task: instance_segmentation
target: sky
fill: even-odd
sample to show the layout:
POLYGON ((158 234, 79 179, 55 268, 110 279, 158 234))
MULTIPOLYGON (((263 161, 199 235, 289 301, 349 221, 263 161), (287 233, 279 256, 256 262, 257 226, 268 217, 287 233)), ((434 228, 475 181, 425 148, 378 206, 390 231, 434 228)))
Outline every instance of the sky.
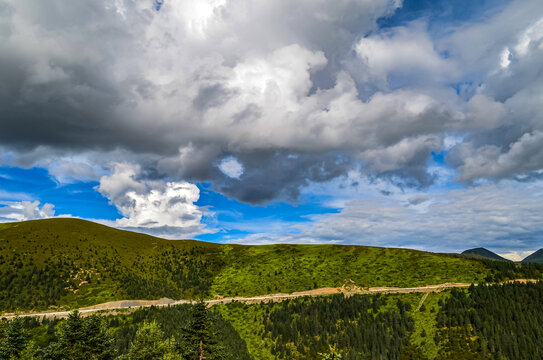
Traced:
POLYGON ((517 260, 543 246, 543 30, 543 3, 539 0, 310 0, 209 0, 187 1, 159 0, 88 0, 74 1, 4 0, 0 5, 0 223, 54 217, 76 217, 171 239, 193 238, 223 243, 259 244, 280 243, 324 243, 403 247, 442 252, 455 252, 480 246, 517 260))

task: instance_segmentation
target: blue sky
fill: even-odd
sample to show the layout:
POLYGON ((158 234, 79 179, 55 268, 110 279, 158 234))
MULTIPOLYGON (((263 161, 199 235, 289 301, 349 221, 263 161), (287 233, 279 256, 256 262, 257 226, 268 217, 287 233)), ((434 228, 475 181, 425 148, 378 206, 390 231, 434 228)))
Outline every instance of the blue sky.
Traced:
MULTIPOLYGON (((61 183, 44 168, 33 168, 27 169, 16 167, 1 167, 0 172, 0 187, 2 191, 0 201, 26 200, 54 204, 56 215, 68 215, 81 218, 115 221, 123 216, 114 205, 96 190, 99 185, 99 181, 76 181, 68 183, 61 183)), ((273 227, 279 224, 310 222, 308 215, 332 213, 338 212, 338 208, 323 206, 320 197, 315 199, 302 199, 300 203, 296 204, 280 201, 263 206, 256 206, 245 204, 210 190, 210 183, 199 183, 200 196, 195 205, 208 208, 214 215, 206 217, 202 221, 212 228, 216 228, 217 232, 203 234, 194 237, 203 240, 219 242, 252 233, 249 228, 265 231, 277 231, 273 227)))
POLYGON ((0 34, 0 221, 16 221, 57 216, 71 216, 173 239, 194 238, 208 241, 258 244, 275 243, 334 243, 407 247, 436 251, 457 251, 482 245, 516 260, 543 246, 543 149, 543 113, 539 102, 543 93, 543 4, 536 0, 426 1, 386 0, 327 2, 280 1, 263 3, 256 0, 186 2, 142 0, 127 2, 113 0, 45 3, 9 0, 0 10, 0 26, 10 29, 0 34))
POLYGON ((442 0, 433 1, 431 0, 406 0, 402 5, 392 16, 383 18, 377 21, 381 27, 401 26, 409 23, 409 22, 422 20, 427 22, 431 33, 435 36, 442 36, 444 31, 448 26, 455 25, 460 25, 469 21, 484 21, 485 18, 502 10, 511 0, 481 0, 477 1, 463 0, 450 1, 442 0))

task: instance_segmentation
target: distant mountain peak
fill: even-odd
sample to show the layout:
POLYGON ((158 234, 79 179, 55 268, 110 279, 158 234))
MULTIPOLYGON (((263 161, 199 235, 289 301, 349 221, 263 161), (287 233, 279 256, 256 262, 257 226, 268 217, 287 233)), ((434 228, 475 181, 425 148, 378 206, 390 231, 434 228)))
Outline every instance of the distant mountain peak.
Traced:
POLYGON ((475 248, 466 250, 461 254, 466 255, 480 257, 486 258, 494 260, 507 261, 511 261, 511 260, 504 258, 493 252, 485 248, 481 247, 477 248, 475 248))
POLYGON ((542 248, 533 253, 522 260, 522 263, 538 263, 543 264, 543 248, 542 248))

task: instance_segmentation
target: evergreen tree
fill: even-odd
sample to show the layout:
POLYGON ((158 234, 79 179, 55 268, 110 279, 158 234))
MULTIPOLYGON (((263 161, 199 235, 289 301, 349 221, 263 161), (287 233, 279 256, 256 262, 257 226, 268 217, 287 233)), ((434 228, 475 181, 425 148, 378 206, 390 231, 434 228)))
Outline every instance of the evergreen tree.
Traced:
POLYGON ((223 350, 222 347, 218 346, 212 328, 212 321, 207 309, 206 305, 202 300, 193 306, 192 317, 188 327, 185 331, 182 347, 182 351, 185 358, 191 360, 200 360, 204 359, 211 360, 218 360, 224 358, 223 350))
POLYGON ((114 339, 108 331, 105 322, 100 317, 93 315, 84 320, 83 327, 83 331, 86 336, 85 340, 82 344, 82 351, 87 354, 88 358, 93 359, 107 360, 115 358, 115 351, 113 347, 114 339))
POLYGON ((468 295, 462 290, 452 290, 451 295, 446 301, 438 314, 438 330, 436 340, 440 347, 438 360, 451 358, 460 359, 511 359, 520 360, 543 359, 543 350, 539 339, 543 338, 543 329, 540 325, 543 321, 543 282, 523 284, 517 283, 498 285, 470 287, 468 295))
POLYGON ((161 360, 169 359, 167 360, 181 359, 181 357, 175 354, 172 350, 171 339, 164 339, 164 335, 155 320, 151 322, 144 322, 138 330, 136 334, 136 338, 133 342, 128 355, 126 358, 129 360, 161 360))
POLYGON ((80 346, 83 342, 85 338, 85 335, 83 331, 83 320, 78 311, 75 311, 69 314, 67 321, 58 327, 57 333, 58 341, 50 345, 47 354, 47 358, 54 359, 68 359, 72 360, 79 359, 86 359, 80 351, 80 346))
POLYGON ((17 318, 13 320, 8 322, 4 322, 3 331, 3 336, 1 336, 0 345, 0 359, 3 360, 15 359, 19 358, 21 353, 26 347, 28 339, 28 335, 24 329, 22 319, 17 318))
POLYGON ((50 345, 45 354, 45 359, 66 360, 109 360, 115 358, 115 353, 112 336, 107 331, 105 326, 100 318, 96 314, 84 320, 78 311, 73 311, 69 316, 65 323, 61 324, 57 332, 57 336, 58 340, 50 345))
POLYGON ((30 341, 27 346, 19 355, 19 356, 18 360, 34 360, 38 358, 37 355, 39 352, 39 347, 32 341, 30 341))

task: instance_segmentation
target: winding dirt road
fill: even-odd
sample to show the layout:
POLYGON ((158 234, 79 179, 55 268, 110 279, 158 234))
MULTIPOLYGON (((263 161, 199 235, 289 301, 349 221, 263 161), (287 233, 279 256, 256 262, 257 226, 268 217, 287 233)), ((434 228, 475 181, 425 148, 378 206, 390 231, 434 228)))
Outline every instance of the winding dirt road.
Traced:
MULTIPOLYGON (((310 296, 323 296, 342 293, 347 295, 360 294, 387 293, 433 292, 440 291, 444 289, 455 287, 467 287, 471 284, 463 283, 445 283, 445 284, 416 287, 403 288, 391 287, 359 288, 355 286, 347 287, 346 286, 335 288, 322 288, 288 294, 284 293, 269 294, 251 297, 221 297, 214 299, 204 301, 210 306, 229 303, 234 301, 246 303, 254 303, 274 301, 281 301, 286 299, 310 296)), ((155 306, 159 307, 191 303, 195 301, 187 300, 175 300, 165 298, 158 300, 124 300, 104 303, 78 309, 82 315, 98 312, 109 312, 122 309, 134 309, 155 306)), ((67 317, 74 309, 67 311, 50 311, 35 313, 31 313, 5 314, 0 317, 10 319, 17 316, 22 317, 55 317, 60 318, 67 317)))
MULTIPOLYGON (((210 306, 229 303, 234 301, 246 303, 250 304, 263 302, 280 301, 287 299, 309 296, 323 296, 342 293, 346 295, 384 293, 411 293, 415 292, 420 293, 438 292, 446 289, 464 287, 470 287, 469 283, 446 283, 437 285, 430 285, 419 287, 410 287, 406 288, 388 287, 360 288, 356 286, 347 284, 341 287, 333 288, 322 288, 288 294, 284 293, 269 294, 251 297, 221 297, 211 300, 203 301, 210 306)), ((155 306, 160 307, 172 305, 186 304, 196 302, 191 300, 175 300, 164 298, 157 300, 124 300, 104 303, 88 307, 78 309, 82 315, 99 312, 111 313, 123 309, 134 309, 155 306)), ((0 316, 2 318, 11 319, 17 316, 22 317, 55 317, 60 318, 67 317, 74 309, 67 311, 53 311, 34 313, 5 314, 0 316)), ((529 279, 518 279, 513 281, 524 282, 536 282, 539 280, 529 279)))

